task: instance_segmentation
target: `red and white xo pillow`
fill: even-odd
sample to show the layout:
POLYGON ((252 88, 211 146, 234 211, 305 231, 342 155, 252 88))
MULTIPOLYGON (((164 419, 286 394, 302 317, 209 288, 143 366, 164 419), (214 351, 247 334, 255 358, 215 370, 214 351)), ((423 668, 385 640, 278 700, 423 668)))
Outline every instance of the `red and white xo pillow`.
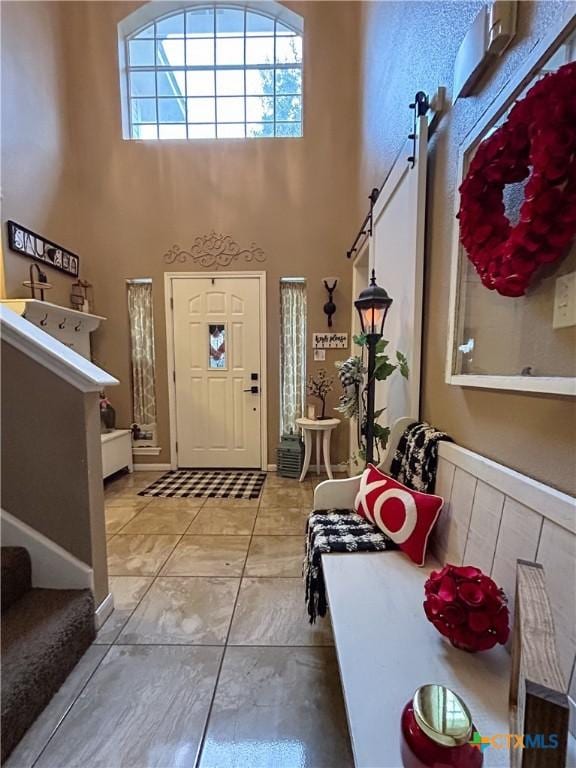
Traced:
POLYGON ((369 520, 374 524, 406 553, 419 567, 424 565, 428 539, 441 511, 444 501, 441 497, 412 490, 385 474, 370 464, 363 473, 359 491, 355 500, 355 511, 369 520))

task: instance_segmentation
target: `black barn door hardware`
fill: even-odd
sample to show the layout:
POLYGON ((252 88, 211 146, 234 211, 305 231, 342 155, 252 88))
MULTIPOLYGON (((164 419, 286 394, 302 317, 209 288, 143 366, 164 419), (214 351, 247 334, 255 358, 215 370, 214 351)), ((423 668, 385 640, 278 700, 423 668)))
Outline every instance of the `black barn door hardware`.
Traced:
MULTIPOLYGON (((439 114, 443 107, 445 96, 445 88, 440 86, 431 100, 424 91, 418 91, 415 95, 413 102, 408 105, 413 112, 413 125, 412 130, 408 137, 413 143, 412 154, 407 159, 413 168, 415 164, 417 133, 417 119, 426 115, 431 108, 435 111, 430 122, 428 131, 429 137, 437 122, 439 114)), ((380 186, 373 188, 369 196, 370 208, 352 245, 347 252, 348 259, 358 252, 364 244, 367 237, 371 236, 373 232, 373 212, 374 206, 388 178, 388 174, 380 186)), ((391 166, 392 169, 400 156, 401 149, 391 166)))
POLYGON ((413 112, 413 131, 407 136, 413 143, 413 147, 412 154, 407 158, 412 167, 414 167, 415 163, 417 132, 417 119, 426 115, 430 107, 428 96, 422 91, 418 91, 415 96, 414 102, 410 103, 409 107, 413 112))

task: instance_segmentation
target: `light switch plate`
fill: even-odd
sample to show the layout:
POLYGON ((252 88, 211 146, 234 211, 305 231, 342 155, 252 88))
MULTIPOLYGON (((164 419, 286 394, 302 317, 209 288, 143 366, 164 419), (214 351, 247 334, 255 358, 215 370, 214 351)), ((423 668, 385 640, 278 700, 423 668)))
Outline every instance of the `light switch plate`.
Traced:
POLYGON ((558 329, 576 325, 576 272, 573 272, 556 278, 554 302, 553 328, 558 329))

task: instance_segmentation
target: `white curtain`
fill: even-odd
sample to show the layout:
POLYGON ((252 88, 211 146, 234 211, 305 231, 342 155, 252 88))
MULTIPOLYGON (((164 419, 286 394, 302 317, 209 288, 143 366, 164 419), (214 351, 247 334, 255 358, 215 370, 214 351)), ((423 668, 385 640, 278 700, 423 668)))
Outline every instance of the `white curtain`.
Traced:
POLYGON ((155 363, 152 288, 151 282, 130 282, 128 286, 128 301, 131 348, 132 384, 133 404, 133 420, 144 431, 153 433, 153 442, 156 437, 156 420, 155 363))
POLYGON ((306 284, 302 281, 280 281, 281 336, 280 351, 281 409, 280 434, 297 433, 296 419, 304 416, 306 396, 306 337, 307 311, 306 284))

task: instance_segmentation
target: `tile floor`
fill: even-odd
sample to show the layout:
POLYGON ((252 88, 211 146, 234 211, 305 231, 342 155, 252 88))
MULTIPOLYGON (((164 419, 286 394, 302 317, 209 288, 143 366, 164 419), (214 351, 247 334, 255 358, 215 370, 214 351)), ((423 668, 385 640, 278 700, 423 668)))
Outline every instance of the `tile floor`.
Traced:
POLYGON ((315 478, 301 484, 270 474, 258 501, 183 499, 178 500, 138 497, 138 491, 162 473, 139 472, 114 479, 106 485, 106 513, 110 582, 116 607, 78 666, 6 763, 6 768, 343 768, 353 765, 336 658, 328 618, 310 626, 305 613, 301 572, 305 521, 311 505, 315 478))

